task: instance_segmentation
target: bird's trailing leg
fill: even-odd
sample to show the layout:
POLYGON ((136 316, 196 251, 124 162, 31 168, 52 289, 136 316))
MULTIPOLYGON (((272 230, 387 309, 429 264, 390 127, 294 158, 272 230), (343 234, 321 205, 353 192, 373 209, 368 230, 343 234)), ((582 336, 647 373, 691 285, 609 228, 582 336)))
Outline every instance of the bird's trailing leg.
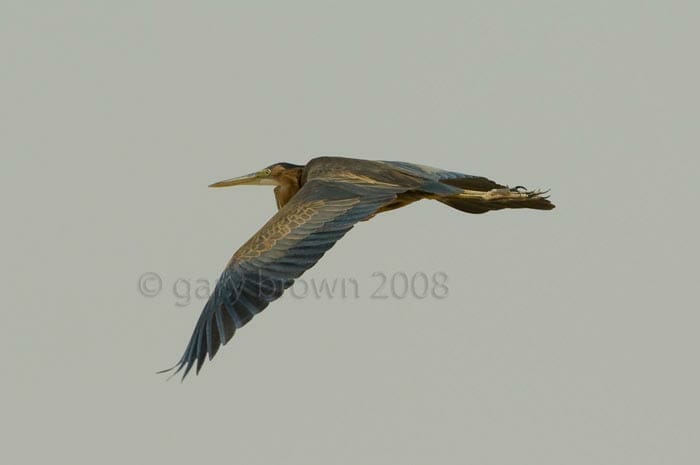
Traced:
POLYGON ((481 191, 464 190, 463 192, 457 195, 458 198, 467 199, 471 199, 487 201, 511 201, 526 200, 534 198, 543 198, 548 191, 538 191, 540 190, 530 191, 526 190, 523 186, 518 186, 514 188, 493 189, 485 192, 481 191))
POLYGON ((465 189, 460 193, 446 197, 438 197, 437 200, 461 211, 472 213, 482 213, 493 210, 498 210, 506 208, 526 208, 544 210, 549 210, 555 207, 547 199, 547 191, 536 190, 532 191, 528 190, 521 186, 517 186, 514 188, 497 188, 485 191, 471 190, 465 189))

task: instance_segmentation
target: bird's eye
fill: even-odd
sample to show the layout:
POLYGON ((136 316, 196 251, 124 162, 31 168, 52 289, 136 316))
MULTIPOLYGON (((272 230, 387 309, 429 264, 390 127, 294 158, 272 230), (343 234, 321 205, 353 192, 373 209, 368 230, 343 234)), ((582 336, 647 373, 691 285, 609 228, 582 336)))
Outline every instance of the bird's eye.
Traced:
POLYGON ((268 176, 271 175, 272 171, 272 170, 268 168, 268 169, 263 170, 263 173, 268 176))

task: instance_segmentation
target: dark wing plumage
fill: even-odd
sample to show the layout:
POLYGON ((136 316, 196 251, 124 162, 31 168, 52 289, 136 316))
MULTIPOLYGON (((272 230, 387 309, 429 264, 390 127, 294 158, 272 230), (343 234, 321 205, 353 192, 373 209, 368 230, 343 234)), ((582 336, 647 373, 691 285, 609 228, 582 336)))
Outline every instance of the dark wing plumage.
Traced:
POLYGON ((500 189, 508 187, 500 184, 485 177, 466 174, 432 167, 424 165, 398 161, 385 161, 384 163, 394 168, 423 179, 431 180, 463 189, 485 192, 494 189, 500 189))
POLYGON ((281 209, 248 241, 236 252, 223 272, 200 316, 185 352, 177 364, 168 371, 175 370, 174 375, 184 368, 183 379, 195 364, 197 374, 207 356, 211 359, 222 345, 226 344, 238 329, 280 296, 304 272, 311 267, 346 233, 358 222, 371 216, 381 207, 395 199, 397 194, 406 189, 398 186, 358 185, 337 180, 310 179, 290 201, 281 209))

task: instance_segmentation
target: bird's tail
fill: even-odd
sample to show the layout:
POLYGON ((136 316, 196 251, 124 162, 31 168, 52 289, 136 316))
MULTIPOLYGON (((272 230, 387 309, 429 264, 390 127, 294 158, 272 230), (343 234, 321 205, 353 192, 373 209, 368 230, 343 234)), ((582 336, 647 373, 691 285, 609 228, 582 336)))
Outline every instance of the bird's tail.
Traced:
POLYGON ((548 191, 528 190, 520 186, 513 188, 503 187, 483 191, 479 190, 464 190, 462 193, 450 196, 438 197, 437 200, 458 210, 470 213, 482 213, 493 210, 497 210, 509 208, 524 208, 542 210, 550 210, 556 207, 548 199, 548 191))

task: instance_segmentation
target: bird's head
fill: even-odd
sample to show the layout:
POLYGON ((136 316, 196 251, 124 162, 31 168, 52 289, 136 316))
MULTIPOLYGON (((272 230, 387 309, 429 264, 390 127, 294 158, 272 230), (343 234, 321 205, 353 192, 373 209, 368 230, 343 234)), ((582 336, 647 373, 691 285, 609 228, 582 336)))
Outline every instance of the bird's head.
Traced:
POLYGON ((214 183, 208 186, 213 188, 226 187, 240 185, 280 185, 284 183, 285 178, 298 178, 301 172, 302 166, 284 162, 280 162, 269 166, 259 171, 242 176, 221 181, 214 183))

